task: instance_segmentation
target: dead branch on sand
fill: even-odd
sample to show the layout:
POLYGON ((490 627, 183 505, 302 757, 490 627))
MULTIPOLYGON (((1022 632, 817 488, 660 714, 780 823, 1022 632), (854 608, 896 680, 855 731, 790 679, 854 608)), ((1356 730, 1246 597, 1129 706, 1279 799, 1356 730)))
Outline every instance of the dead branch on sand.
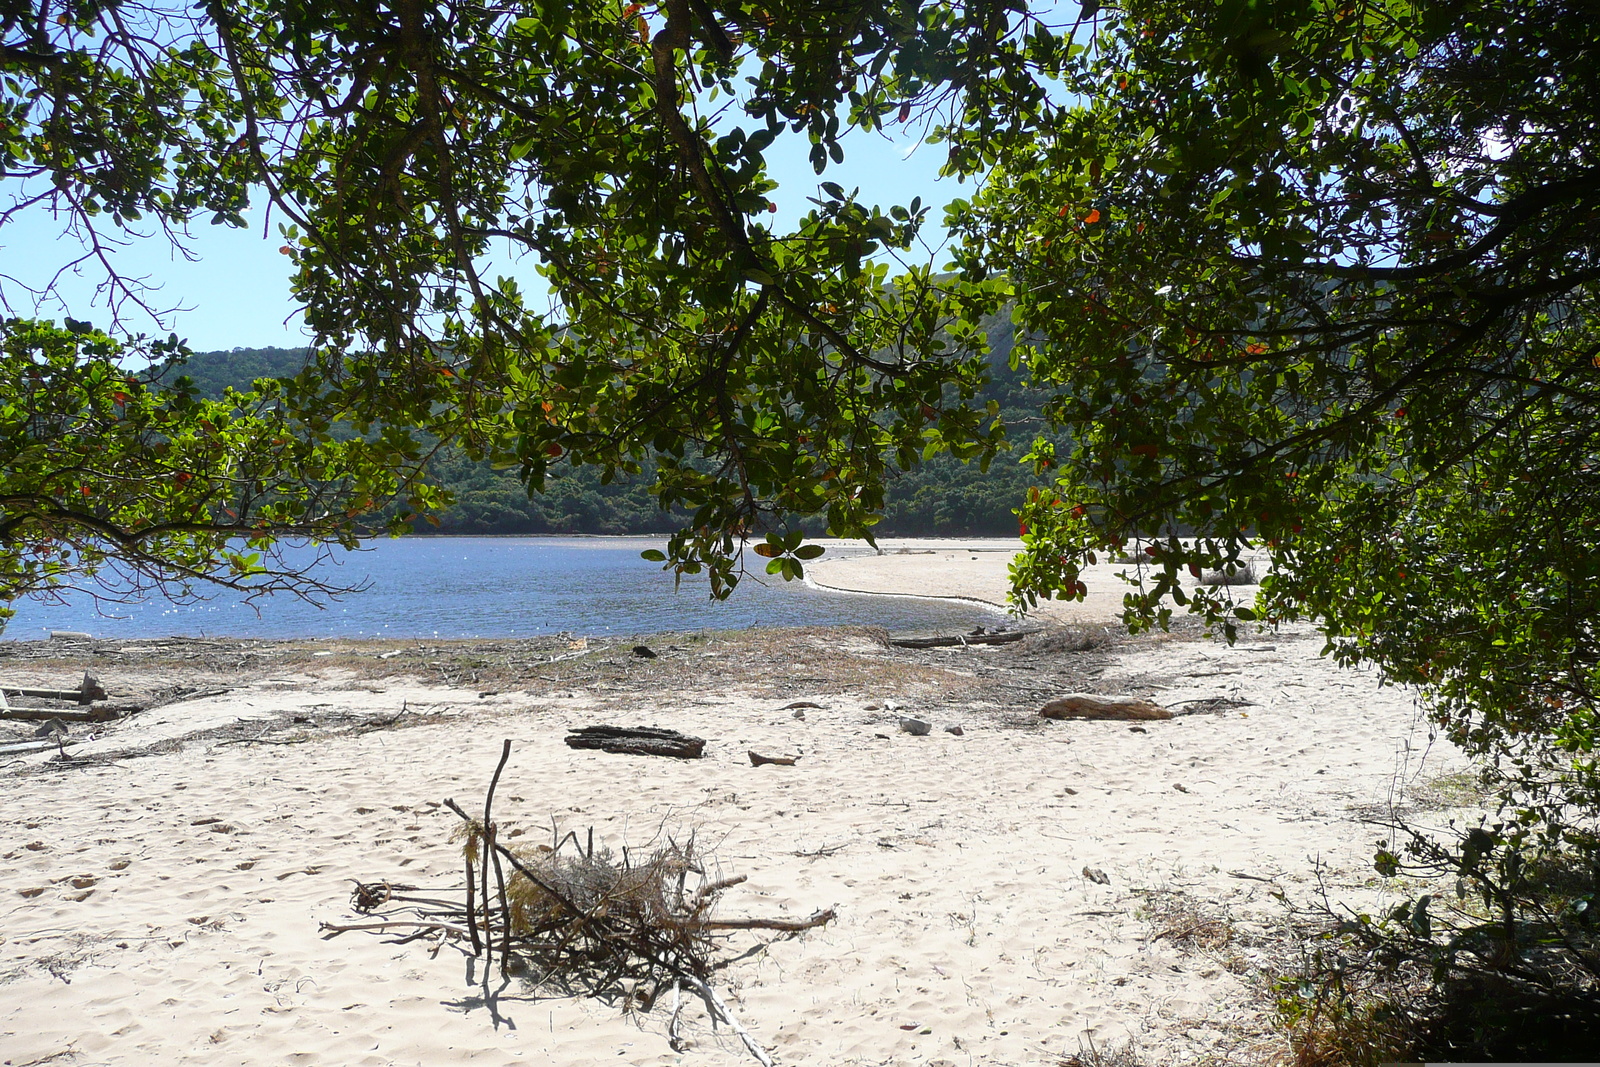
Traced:
MULTIPOLYGON (((688 989, 701 997, 714 1024, 725 1023, 765 1067, 773 1063, 710 984, 719 938, 732 931, 773 931, 784 937, 823 925, 836 916, 829 908, 802 919, 715 918, 712 913, 722 893, 746 881, 746 876, 719 877, 691 834, 684 842, 668 837, 645 855, 625 849, 619 857, 588 833, 586 843, 570 832, 550 845, 507 847, 493 818, 494 794, 512 747, 507 739, 486 795, 481 819, 448 798, 444 803, 463 820, 452 837, 463 843, 465 881, 460 890, 427 890, 384 882, 356 883, 351 906, 366 922, 320 924, 329 939, 352 929, 396 934, 401 943, 434 934, 455 940, 492 963, 498 955, 502 975, 526 975, 536 985, 562 994, 622 998, 627 1007, 648 1010, 662 991, 688 989)), ((670 1036, 677 1043, 675 1010, 670 1036)))

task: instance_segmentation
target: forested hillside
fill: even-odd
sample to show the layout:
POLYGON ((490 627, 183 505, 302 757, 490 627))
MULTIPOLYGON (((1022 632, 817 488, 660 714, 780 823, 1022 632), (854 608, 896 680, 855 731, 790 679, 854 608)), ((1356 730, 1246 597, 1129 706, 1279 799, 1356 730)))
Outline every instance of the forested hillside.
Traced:
MULTIPOLYGON (((446 448, 429 467, 430 476, 454 495, 455 505, 438 515, 439 525, 422 527, 421 531, 460 534, 621 534, 666 533, 681 525, 681 517, 661 511, 649 491, 652 475, 620 476, 604 487, 595 468, 560 464, 552 470, 545 493, 530 497, 513 470, 497 470, 469 459, 457 448, 446 448)), ((1000 315, 986 322, 991 349, 991 382, 977 405, 996 399, 1017 449, 1000 457, 986 473, 943 454, 894 479, 878 534, 890 536, 1012 535, 1018 530, 1014 512, 1033 476, 1018 460, 1034 433, 1043 393, 1024 384, 1024 375, 1007 365, 1014 337, 1009 316, 1000 315)), ((255 378, 293 375, 305 366, 305 350, 274 348, 197 352, 181 369, 203 396, 219 396, 230 386, 245 390, 255 378)), ((822 532, 819 518, 812 533, 822 532)))

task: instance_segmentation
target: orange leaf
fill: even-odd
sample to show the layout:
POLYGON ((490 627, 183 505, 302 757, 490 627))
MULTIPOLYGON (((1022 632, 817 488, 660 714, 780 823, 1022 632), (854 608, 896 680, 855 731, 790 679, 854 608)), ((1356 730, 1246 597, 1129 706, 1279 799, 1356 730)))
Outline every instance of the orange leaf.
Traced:
POLYGON ((781 554, 781 550, 772 544, 763 542, 755 546, 754 550, 757 555, 767 558, 775 558, 781 554))
POLYGON ((1098 222, 1101 218, 1101 214, 1098 209, 1092 209, 1082 220, 1087 224, 1093 224, 1098 222))

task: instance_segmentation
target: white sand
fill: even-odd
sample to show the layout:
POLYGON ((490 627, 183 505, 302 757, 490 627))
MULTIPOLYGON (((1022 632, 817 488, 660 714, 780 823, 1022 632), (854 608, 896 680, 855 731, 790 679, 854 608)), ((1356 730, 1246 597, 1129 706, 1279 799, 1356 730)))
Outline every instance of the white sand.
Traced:
MULTIPOLYGON (((955 539, 885 539, 879 541, 877 555, 862 542, 822 542, 834 550, 805 568, 808 582, 819 588, 863 594, 908 596, 975 601, 1008 611, 1011 561, 1022 548, 1021 540, 993 538, 955 539)), ((1042 601, 1027 612, 1031 621, 1059 624, 1086 623, 1097 624, 1121 621, 1125 596, 1134 588, 1118 575, 1138 572, 1137 565, 1102 562, 1083 568, 1082 579, 1088 591, 1083 601, 1042 601)), ((1239 590, 1242 601, 1253 598, 1253 589, 1239 590)), ((1191 587, 1198 583, 1186 576, 1185 583, 1191 587)))
MULTIPOLYGON (((753 1064, 736 1039, 692 1012, 687 1053, 668 1048, 664 1010, 626 1017, 618 1007, 482 982, 483 968, 449 945, 434 958, 423 941, 400 947, 359 932, 321 941, 316 922, 346 917, 350 878, 447 885, 460 877, 445 797, 478 804, 504 737, 516 744, 497 806, 502 826, 588 828, 612 844, 645 842, 661 825, 696 828, 726 871, 750 876, 724 900, 723 915, 800 916, 835 906, 837 922, 732 965, 719 978, 739 1017, 781 1064, 1037 1064, 1131 1039, 1159 1063, 1264 1042, 1258 947, 1239 943, 1212 953, 1185 951, 1148 919, 1150 906, 1180 889, 1263 937, 1282 913, 1270 892, 1310 899, 1317 860, 1334 891, 1364 901, 1376 890, 1369 860, 1377 830, 1356 817, 1404 784, 1459 767, 1456 756, 1429 746, 1409 695, 1320 661, 1312 635, 1238 649, 1175 640, 1119 656, 1098 679, 1107 691, 1151 692, 1168 706, 1220 694, 1254 702, 1239 709, 1149 724, 1141 734, 1120 723, 1046 723, 972 706, 961 716, 966 735, 907 736, 894 730, 895 714, 856 694, 820 693, 801 722, 776 699, 735 690, 662 692, 642 707, 640 695, 595 692, 542 700, 338 677, 251 683, 226 694, 172 706, 80 751, 110 750, 143 733, 180 736, 188 725, 269 712, 387 714, 426 702, 441 722, 294 745, 189 742, 175 752, 0 781, 7 831, 0 858, 0 1053, 6 1064, 753 1064), (711 738, 707 759, 690 762, 570 751, 561 741, 567 726, 650 722, 711 738), (795 768, 748 766, 749 749, 802 756, 795 768)), ((951 670, 979 669, 982 650, 956 650, 951 670)), ((965 588, 943 572, 927 588, 965 588)))

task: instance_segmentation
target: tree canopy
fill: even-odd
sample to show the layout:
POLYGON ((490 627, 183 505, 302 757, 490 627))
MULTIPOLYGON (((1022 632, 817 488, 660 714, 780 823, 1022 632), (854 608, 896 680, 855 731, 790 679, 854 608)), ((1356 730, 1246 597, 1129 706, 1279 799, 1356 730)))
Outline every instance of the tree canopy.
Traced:
MULTIPOLYGON (((968 274, 1002 273, 1013 282, 1033 375, 1060 387, 1050 415, 1078 444, 1065 454, 1043 445, 1034 458, 1060 480, 1026 507, 1032 550, 1017 572, 1025 598, 1071 588, 1084 555, 1144 533, 1153 573, 1133 608, 1146 619, 1185 599, 1177 575, 1234 557, 1249 542, 1270 546, 1274 564, 1259 605, 1238 617, 1317 618, 1340 657, 1376 661, 1392 679, 1426 686, 1454 740, 1512 766, 1542 763, 1551 805, 1594 796, 1597 559, 1600 227, 1596 32, 1583 3, 1135 4, 1105 29, 1069 76, 1083 103, 1060 111, 1026 147, 1002 152, 985 194, 962 219, 968 274)), ((1199 593, 1196 608, 1216 616, 1230 607, 1199 593)))
MULTIPOLYGON (((653 465, 657 501, 691 516, 670 546, 670 563, 689 572, 709 567, 715 591, 732 586, 740 536, 785 528, 791 516, 821 515, 838 534, 865 534, 881 506, 885 470, 943 450, 987 463, 1002 438, 992 413, 964 405, 982 382, 982 336, 973 323, 1005 298, 1002 278, 947 286, 923 263, 889 279, 887 253, 909 251, 928 212, 917 202, 881 212, 831 183, 793 233, 773 232, 765 154, 779 137, 804 140, 819 173, 842 154, 841 137, 956 100, 964 108, 1016 66, 1016 29, 1001 6, 709 5, 676 0, 658 5, 301 5, 214 3, 183 11, 129 3, 41 4, 4 20, 9 120, 0 147, 24 208, 59 210, 95 257, 110 233, 142 223, 171 231, 200 218, 238 226, 250 196, 270 200, 320 361, 302 398, 320 419, 383 417, 518 470, 537 489, 556 456, 597 467, 605 479, 653 465), (505 267, 504 250, 533 257, 555 296, 554 313, 533 310, 505 267)), ((117 281, 112 296, 136 302, 138 290, 117 281)), ((788 552, 773 565, 795 575, 800 561, 788 552)))

